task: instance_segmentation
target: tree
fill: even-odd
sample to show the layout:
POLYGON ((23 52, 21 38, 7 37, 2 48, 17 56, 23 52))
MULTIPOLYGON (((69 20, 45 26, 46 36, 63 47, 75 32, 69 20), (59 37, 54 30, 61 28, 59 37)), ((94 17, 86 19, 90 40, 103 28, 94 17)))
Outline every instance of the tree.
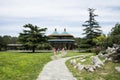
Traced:
POLYGON ((0 37, 0 52, 2 50, 3 44, 3 39, 1 35, 0 37))
POLYGON ((114 43, 115 44, 119 44, 120 46, 120 24, 118 23, 114 25, 116 26, 112 28, 111 31, 108 35, 106 40, 105 41, 105 45, 107 49, 108 45, 110 47, 112 47, 114 43))
POLYGON ((83 29, 84 33, 83 34, 87 36, 85 36, 86 40, 86 44, 90 45, 90 47, 94 46, 96 44, 93 42, 93 38, 95 38, 101 35, 102 31, 99 29, 100 27, 98 23, 95 19, 96 15, 97 16, 99 15, 94 14, 95 9, 88 8, 90 9, 88 9, 89 13, 89 20, 85 21, 85 22, 82 26, 86 28, 83 29))
POLYGON ((106 39, 106 36, 102 34, 102 35, 99 36, 95 38, 93 38, 93 42, 97 43, 95 44, 101 47, 99 48, 102 49, 103 49, 103 46, 106 39))
POLYGON ((80 50, 80 48, 81 38, 74 38, 75 42, 75 47, 78 48, 79 52, 80 50))
POLYGON ((11 43, 10 42, 11 36, 6 35, 4 36, 3 37, 3 46, 4 50, 7 50, 7 44, 11 43))
POLYGON ((113 27, 111 31, 110 36, 111 39, 113 44, 119 44, 120 46, 120 24, 119 23, 114 26, 116 27, 113 27))
POLYGON ((19 38, 20 42, 24 45, 24 47, 28 49, 32 49, 33 54, 34 53, 36 48, 39 44, 44 43, 46 41, 47 41, 45 34, 44 36, 45 33, 43 32, 45 32, 47 28, 40 28, 37 26, 36 25, 34 26, 31 24, 27 24, 22 27, 27 28, 26 30, 23 30, 23 33, 20 33, 19 38))
POLYGON ((17 39, 19 38, 15 37, 12 37, 8 35, 7 35, 2 36, 4 37, 0 36, 0 50, 7 50, 7 44, 16 44, 17 43, 17 39))

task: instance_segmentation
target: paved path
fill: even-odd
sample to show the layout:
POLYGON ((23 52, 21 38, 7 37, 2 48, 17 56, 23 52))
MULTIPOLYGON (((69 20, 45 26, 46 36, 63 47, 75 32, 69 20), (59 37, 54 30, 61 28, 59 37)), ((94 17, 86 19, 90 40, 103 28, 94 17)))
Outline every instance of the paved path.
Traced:
POLYGON ((50 61, 52 62, 47 63, 38 77, 37 80, 75 80, 77 79, 72 76, 72 73, 70 73, 65 64, 65 61, 69 59, 70 58, 61 58, 61 59, 50 61))

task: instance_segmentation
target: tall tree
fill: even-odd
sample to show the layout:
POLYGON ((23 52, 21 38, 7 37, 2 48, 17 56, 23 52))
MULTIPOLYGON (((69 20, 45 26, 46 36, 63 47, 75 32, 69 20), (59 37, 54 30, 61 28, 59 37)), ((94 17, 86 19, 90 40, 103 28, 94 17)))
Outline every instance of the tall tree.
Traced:
POLYGON ((1 35, 0 37, 0 52, 2 50, 3 44, 3 39, 1 35))
POLYGON ((115 27, 112 28, 109 38, 110 38, 109 41, 111 39, 112 44, 119 44, 120 46, 120 24, 118 22, 115 26, 115 27))
POLYGON ((11 36, 7 35, 3 36, 3 46, 6 51, 7 49, 7 44, 11 43, 10 42, 11 36))
POLYGON ((96 45, 95 44, 93 41, 93 38, 95 38, 101 35, 102 31, 101 32, 100 27, 98 23, 95 19, 96 15, 97 16, 99 15, 94 14, 95 9, 88 8, 90 9, 88 9, 89 13, 89 20, 85 21, 85 24, 84 22, 83 27, 86 27, 83 29, 84 33, 83 34, 87 36, 85 36, 87 44, 91 45, 92 46, 96 45))
POLYGON ((31 49, 32 49, 33 54, 34 53, 37 46, 42 43, 46 41, 47 41, 45 34, 44 36, 45 33, 43 32, 45 32, 47 28, 40 28, 37 26, 36 25, 34 26, 31 24, 27 24, 22 27, 27 28, 29 29, 23 30, 23 33, 20 33, 19 37, 20 43, 21 41, 23 45, 24 43, 24 47, 31 49))

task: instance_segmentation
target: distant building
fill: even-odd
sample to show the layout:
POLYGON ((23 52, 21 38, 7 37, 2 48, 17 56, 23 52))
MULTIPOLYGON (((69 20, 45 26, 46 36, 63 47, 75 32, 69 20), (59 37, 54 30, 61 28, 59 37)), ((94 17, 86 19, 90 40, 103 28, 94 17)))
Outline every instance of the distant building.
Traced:
POLYGON ((7 44, 7 50, 16 50, 20 49, 23 45, 24 44, 7 44))
POLYGON ((62 48, 69 50, 70 50, 74 49, 74 45, 75 39, 74 41, 74 36, 70 34, 68 32, 67 33, 65 28, 64 30, 60 35, 57 31, 57 29, 55 29, 55 30, 52 34, 48 35, 49 39, 48 41, 50 42, 51 46, 57 49, 64 49, 62 48))

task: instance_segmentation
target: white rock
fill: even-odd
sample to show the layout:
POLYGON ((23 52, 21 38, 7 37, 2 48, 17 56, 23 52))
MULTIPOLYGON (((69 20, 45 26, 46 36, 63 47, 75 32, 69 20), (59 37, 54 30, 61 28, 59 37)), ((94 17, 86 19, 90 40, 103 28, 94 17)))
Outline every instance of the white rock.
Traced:
POLYGON ((70 64, 73 65, 73 60, 70 60, 70 64))
POLYGON ((79 63, 75 66, 78 68, 81 64, 79 63))
POLYGON ((76 69, 77 67, 75 64, 74 68, 76 69))
POLYGON ((112 60, 111 56, 110 58, 106 57, 104 61, 103 59, 103 63, 105 63, 107 61, 112 61, 112 60))
POLYGON ((96 67, 94 64, 92 67, 95 71, 96 67))
POLYGON ((104 58, 104 55, 100 52, 98 55, 100 58, 104 58))
POLYGON ((94 71, 93 67, 90 67, 88 70, 88 71, 93 72, 94 71))
POLYGON ((84 69, 84 65, 80 65, 79 67, 78 65, 78 70, 80 71, 84 69))
POLYGON ((87 61, 85 60, 87 59, 83 59, 79 61, 84 62, 87 61))
POLYGON ((88 65, 84 66, 85 70, 88 70, 90 66, 91 65, 88 65))
POLYGON ((104 63, 97 57, 99 56, 94 56, 92 59, 92 64, 97 65, 102 65, 103 67, 104 63))
POLYGON ((93 65, 98 68, 99 68, 103 67, 97 64, 93 65))
POLYGON ((118 72, 120 72, 120 67, 115 67, 115 70, 118 72))
POLYGON ((113 48, 115 47, 111 48, 109 46, 106 50, 107 54, 104 55, 107 57, 108 57, 113 54, 116 53, 117 49, 113 48))
POLYGON ((77 60, 74 59, 70 60, 70 64, 73 65, 77 64, 76 63, 76 61, 77 60))
POLYGON ((92 72, 97 68, 95 66, 91 65, 87 65, 83 68, 86 68, 84 69, 90 72, 92 72))

